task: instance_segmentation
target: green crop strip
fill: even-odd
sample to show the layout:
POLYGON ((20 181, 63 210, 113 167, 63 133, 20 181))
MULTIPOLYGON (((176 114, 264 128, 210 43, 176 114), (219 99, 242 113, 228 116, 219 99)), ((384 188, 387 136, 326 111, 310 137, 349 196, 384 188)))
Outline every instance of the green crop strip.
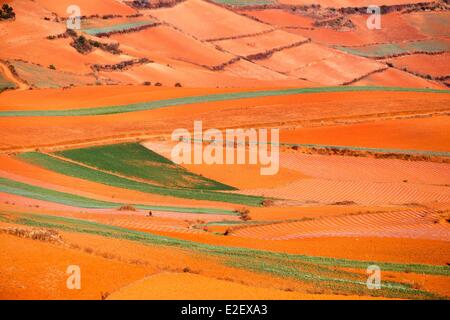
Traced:
POLYGON ((371 92, 375 91, 400 92, 446 93, 450 93, 450 90, 442 90, 423 88, 374 87, 370 86, 362 87, 341 86, 343 87, 298 88, 279 90, 273 90, 229 93, 214 94, 199 96, 176 98, 147 102, 124 105, 86 108, 80 109, 58 110, 38 110, 0 111, 0 117, 32 117, 43 116, 47 117, 58 116, 86 116, 105 115, 150 110, 166 107, 192 104, 224 101, 263 97, 319 93, 346 92, 371 92))
POLYGON ((280 277, 313 283, 322 288, 330 289, 338 293, 368 295, 402 298, 422 299, 427 298, 441 298, 433 294, 422 290, 413 289, 410 285, 388 281, 383 281, 381 290, 368 290, 363 276, 348 271, 336 270, 336 268, 352 268, 365 270, 369 265, 377 265, 384 271, 411 272, 422 274, 450 276, 450 267, 430 265, 393 263, 384 262, 362 261, 281 253, 259 250, 203 244, 164 236, 155 235, 148 233, 76 219, 54 216, 19 213, 0 212, 0 220, 13 223, 38 227, 51 228, 73 232, 92 234, 108 237, 134 241, 149 245, 162 245, 210 255, 222 259, 224 264, 234 267, 263 273, 267 273, 280 277))
POLYGON ((97 36, 95 35, 113 33, 129 30, 146 26, 151 26, 155 24, 155 21, 138 21, 140 22, 126 23, 118 24, 109 26, 94 28, 93 28, 84 29, 80 30, 90 35, 97 36))
POLYGON ((57 152, 55 154, 105 171, 121 174, 129 177, 143 179, 150 183, 155 183, 160 186, 169 187, 209 190, 237 190, 237 189, 203 177, 192 173, 182 167, 177 165, 168 159, 152 151, 137 143, 124 143, 122 144, 117 144, 69 150, 57 152))
MULTIPOLYGON (((0 177, 0 192, 12 194, 34 199, 56 203, 82 208, 103 209, 109 209, 118 208, 124 204, 92 199, 72 194, 39 187, 15 181, 0 177)), ((134 207, 143 210, 149 210, 186 213, 209 214, 232 215, 237 215, 236 213, 230 210, 219 209, 199 208, 164 206, 158 206, 139 204, 135 204, 134 207)))
POLYGON ((253 206, 260 206, 264 198, 260 197, 229 193, 206 190, 202 190, 181 188, 170 188, 158 186, 125 178, 90 168, 67 161, 61 160, 42 153, 34 152, 19 154, 19 158, 28 162, 65 175, 87 180, 120 188, 128 189, 153 194, 190 199, 224 202, 253 206))
POLYGON ((421 41, 415 41, 403 43, 381 44, 370 45, 359 47, 353 47, 335 46, 335 48, 348 53, 360 56, 372 58, 379 58, 383 57, 396 55, 409 54, 418 52, 437 53, 445 52, 450 50, 450 42, 441 41, 437 40, 423 40, 421 41))

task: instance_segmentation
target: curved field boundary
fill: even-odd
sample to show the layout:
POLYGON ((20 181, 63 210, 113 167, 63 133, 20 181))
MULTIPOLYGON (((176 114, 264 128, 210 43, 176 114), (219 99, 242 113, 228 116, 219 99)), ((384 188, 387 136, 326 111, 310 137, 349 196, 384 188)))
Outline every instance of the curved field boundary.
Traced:
MULTIPOLYGON (((117 209, 123 205, 123 203, 117 203, 93 199, 80 196, 68 193, 62 192, 27 184, 20 182, 11 180, 6 178, 0 177, 0 192, 21 196, 34 199, 66 205, 79 208, 102 209, 117 209)), ((168 212, 186 213, 207 214, 233 215, 237 215, 236 213, 230 210, 201 208, 179 207, 165 206, 156 206, 138 204, 134 205, 135 208, 143 210, 150 210, 168 212)))
POLYGON ((0 112, 0 117, 36 117, 43 116, 47 117, 60 116, 86 116, 105 115, 123 113, 150 110, 166 107, 192 104, 244 99, 252 98, 291 95, 301 94, 324 93, 347 92, 371 92, 375 91, 386 92, 411 92, 438 93, 449 94, 450 90, 443 90, 424 88, 404 88, 396 87, 356 86, 352 87, 343 86, 339 87, 296 88, 289 89, 241 92, 188 97, 168 99, 155 101, 116 106, 96 107, 79 109, 59 110, 36 110, 4 111, 0 112))
POLYGON ((383 281, 381 290, 368 290, 365 281, 361 281, 359 274, 337 269, 335 268, 349 268, 366 270, 368 265, 377 264, 383 271, 408 272, 446 276, 450 276, 450 267, 421 264, 409 264, 352 260, 313 256, 290 254, 243 248, 212 245, 199 243, 138 231, 93 222, 70 218, 43 215, 20 213, 0 212, 0 221, 31 226, 35 226, 88 234, 93 234, 113 238, 133 241, 148 245, 157 245, 183 249, 192 252, 220 258, 223 263, 229 266, 260 273, 265 273, 277 277, 283 277, 302 282, 313 283, 323 288, 327 288, 342 292, 391 297, 416 298, 438 298, 433 294, 426 291, 415 289, 410 285, 391 281, 383 281))
POLYGON ((72 162, 59 159, 46 154, 34 152, 19 154, 18 158, 33 164, 61 174, 100 183, 107 185, 154 194, 189 199, 204 200, 233 203, 254 206, 260 206, 264 197, 254 196, 250 196, 238 194, 212 191, 182 188, 175 188, 163 187, 133 180, 91 168, 72 162))

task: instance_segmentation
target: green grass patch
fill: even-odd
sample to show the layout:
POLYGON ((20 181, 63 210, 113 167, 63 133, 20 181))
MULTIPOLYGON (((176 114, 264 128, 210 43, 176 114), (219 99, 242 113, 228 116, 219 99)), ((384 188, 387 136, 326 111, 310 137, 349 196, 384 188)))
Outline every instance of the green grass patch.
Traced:
POLYGON ((335 46, 335 48, 348 53, 364 57, 373 58, 380 58, 405 54, 420 53, 436 53, 450 51, 450 42, 430 39, 432 40, 415 41, 387 44, 377 44, 358 47, 353 47, 335 46))
POLYGON ((260 250, 204 244, 117 227, 77 219, 53 216, 19 213, 0 212, 0 220, 13 223, 39 227, 51 228, 73 232, 85 233, 120 239, 130 240, 149 245, 159 245, 173 247, 193 252, 205 254, 219 258, 226 265, 261 273, 268 273, 274 276, 312 283, 319 288, 329 289, 336 293, 347 294, 353 294, 416 299, 436 298, 440 297, 426 291, 414 289, 410 285, 406 284, 382 280, 382 290, 369 290, 366 286, 366 274, 362 275, 348 271, 340 270, 338 268, 352 268, 365 270, 369 265, 377 264, 384 271, 410 272, 424 274, 450 276, 450 267, 442 266, 415 264, 408 264, 340 259, 281 253, 260 250))
POLYGON ((191 173, 182 167, 177 165, 170 160, 152 151, 137 143, 124 143, 122 144, 117 144, 69 150, 57 152, 54 154, 106 171, 116 173, 130 177, 146 180, 147 182, 167 187, 212 190, 237 190, 237 189, 210 179, 191 173))
POLYGON ((54 110, 38 110, 0 111, 0 117, 22 117, 43 116, 47 117, 56 116, 87 116, 117 114, 123 113, 157 109, 166 107, 202 103, 263 97, 304 94, 322 93, 331 92, 367 92, 374 91, 405 92, 442 93, 450 94, 450 90, 442 90, 423 88, 376 87, 374 86, 342 86, 340 87, 299 88, 279 90, 271 90, 229 93, 214 94, 199 96, 176 98, 148 102, 144 102, 125 105, 98 107, 76 109, 54 110))
POLYGON ((99 183, 116 187, 139 191, 147 193, 189 199, 215 201, 233 203, 242 205, 257 206, 261 206, 264 197, 251 196, 207 190, 190 189, 182 188, 169 188, 133 180, 97 170, 67 161, 61 160, 42 153, 34 152, 19 154, 17 157, 25 161, 62 174, 99 183))
MULTIPOLYGON (((93 199, 72 194, 53 190, 27 184, 0 177, 0 192, 3 192, 29 198, 82 208, 101 209, 117 209, 124 204, 93 199)), ((138 209, 173 212, 207 214, 233 215, 237 215, 234 211, 222 209, 184 207, 166 206, 159 206, 140 204, 134 204, 132 205, 138 209)))

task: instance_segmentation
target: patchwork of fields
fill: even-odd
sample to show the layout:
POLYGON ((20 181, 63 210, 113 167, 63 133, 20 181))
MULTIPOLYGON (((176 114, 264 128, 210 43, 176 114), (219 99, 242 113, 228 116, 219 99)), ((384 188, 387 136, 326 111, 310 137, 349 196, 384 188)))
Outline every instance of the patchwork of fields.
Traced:
POLYGON ((374 1, 218 0, 153 1, 79 0, 81 29, 67 29, 69 1, 10 0, 16 17, 0 20, 0 299, 419 299, 450 299, 450 144, 449 35, 450 5, 445 1, 385 0, 374 1), (222 161, 179 163, 171 155, 182 141, 201 156, 239 156, 240 163, 222 161), (265 129, 279 129, 279 141, 237 141, 225 135, 227 129, 244 129, 249 137, 265 129), (192 132, 198 120, 210 135, 196 152, 196 135, 183 139, 171 137, 176 129, 192 132), (82 290, 67 290, 67 264, 82 268, 82 290), (367 28, 367 5, 382 5, 381 30, 367 28), (382 273, 380 290, 367 288, 367 267, 377 265, 382 273), (278 170, 272 175, 261 175, 265 150, 278 170), (257 154, 257 164, 251 163, 249 157, 257 154))

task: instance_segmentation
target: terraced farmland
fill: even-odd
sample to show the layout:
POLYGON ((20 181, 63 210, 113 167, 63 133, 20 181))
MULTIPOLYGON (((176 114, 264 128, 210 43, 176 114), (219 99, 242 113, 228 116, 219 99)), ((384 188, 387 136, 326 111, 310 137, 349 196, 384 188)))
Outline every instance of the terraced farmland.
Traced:
POLYGON ((450 143, 448 132, 450 116, 449 64, 450 4, 443 0, 153 0, 149 1, 107 0, 7 0, 14 12, 0 22, 0 299, 60 300, 65 299, 381 299, 450 299, 450 143), (173 138, 176 129, 184 129, 184 148, 198 138, 197 120, 202 122, 203 149, 193 148, 196 161, 201 152, 204 160, 178 164, 170 160, 181 140, 173 138), (68 290, 68 264, 80 266, 83 290, 68 290), (381 6, 381 29, 369 27, 368 5, 381 6), (379 291, 368 288, 372 265, 380 267, 381 279, 379 291), (243 144, 231 137, 229 129, 242 129, 249 141, 243 144), (70 30, 79 15, 81 28, 70 30), (216 161, 212 165, 205 158, 209 151, 216 161), (273 175, 264 175, 270 165, 273 175))

